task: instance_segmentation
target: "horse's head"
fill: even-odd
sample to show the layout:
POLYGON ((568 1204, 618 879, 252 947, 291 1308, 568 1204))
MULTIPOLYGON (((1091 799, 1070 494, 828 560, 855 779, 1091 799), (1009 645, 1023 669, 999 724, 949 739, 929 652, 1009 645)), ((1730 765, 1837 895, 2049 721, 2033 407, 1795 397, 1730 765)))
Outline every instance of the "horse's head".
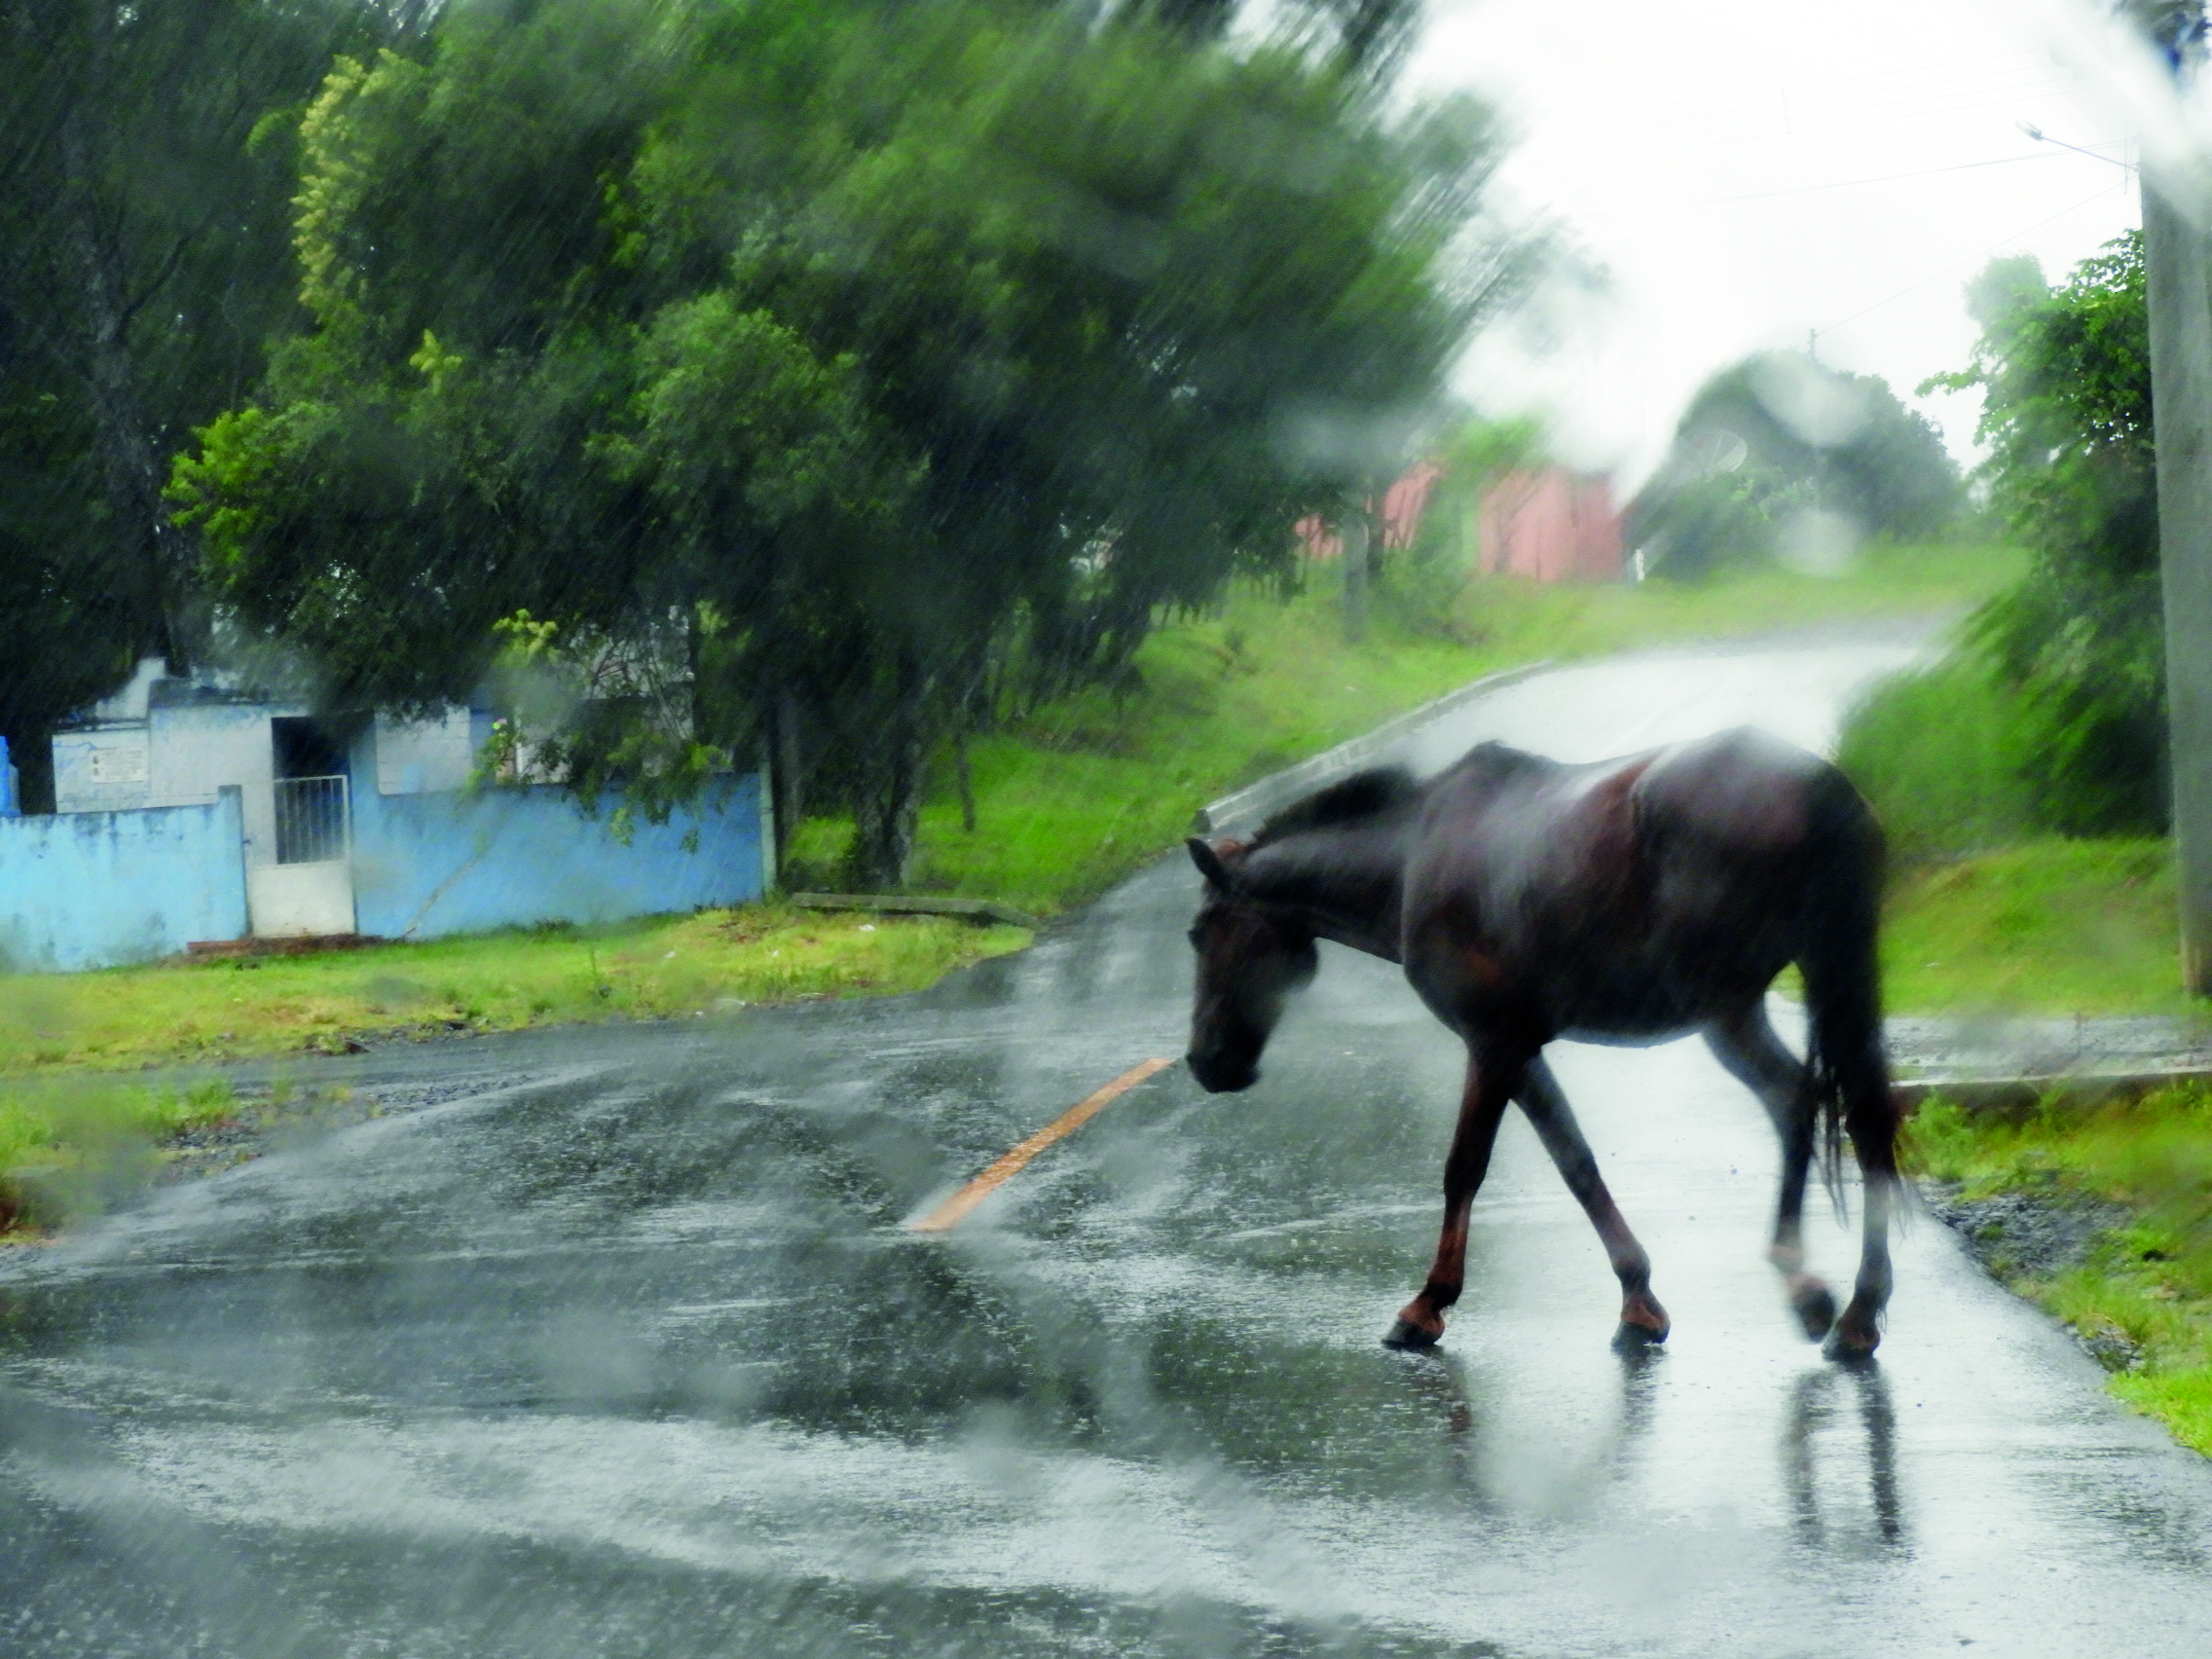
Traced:
POLYGON ((1242 891, 1238 873, 1244 849, 1233 842, 1219 849, 1195 836, 1187 843, 1193 859, 1206 879, 1205 895, 1189 936, 1198 957, 1189 1062, 1192 1074, 1208 1092, 1242 1090, 1258 1079, 1258 1060, 1281 1014, 1285 997, 1310 980, 1318 965, 1313 934, 1284 910, 1256 902, 1242 891))

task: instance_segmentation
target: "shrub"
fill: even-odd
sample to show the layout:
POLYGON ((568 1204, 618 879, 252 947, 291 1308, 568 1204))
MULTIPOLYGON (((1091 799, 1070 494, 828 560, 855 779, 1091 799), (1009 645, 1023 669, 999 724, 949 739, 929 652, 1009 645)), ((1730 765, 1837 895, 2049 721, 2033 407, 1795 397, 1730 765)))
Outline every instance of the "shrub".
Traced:
POLYGON ((2034 717, 1978 657, 1960 652, 1930 669, 1896 677, 1879 684, 1847 714, 1837 761, 1873 805, 1890 837, 1893 857, 1908 863, 1985 850, 2012 842, 2038 826, 2037 808, 2027 781, 2025 757, 2036 736, 2034 717))

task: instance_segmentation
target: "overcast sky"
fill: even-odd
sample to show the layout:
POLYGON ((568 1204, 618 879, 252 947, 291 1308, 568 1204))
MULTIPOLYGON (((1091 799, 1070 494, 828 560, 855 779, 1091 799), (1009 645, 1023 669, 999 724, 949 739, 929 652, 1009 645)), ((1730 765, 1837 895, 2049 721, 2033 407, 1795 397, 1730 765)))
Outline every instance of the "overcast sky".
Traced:
MULTIPOLYGON (((1428 28, 1409 71, 1419 89, 1474 88, 1492 97, 1518 136, 1498 188, 1525 211, 1548 211, 1609 279, 1600 295, 1553 306, 1557 344, 1539 350, 1524 329, 1497 331, 1468 360, 1462 387, 1486 412, 1545 411, 1570 460, 1615 468, 1625 490, 1656 461, 1688 396, 1713 370, 1765 346, 1804 349, 1813 329, 1822 360, 1885 377, 1908 403, 1923 377, 1964 364, 1976 331, 1963 311, 1962 286, 1993 254, 2035 253, 2051 278, 2141 220, 2131 173, 2131 120, 2094 64, 2053 43, 2050 5, 2014 0, 1859 0, 1850 6, 1776 4, 1776 0, 1430 0, 1428 28), (2025 136, 2022 122, 2111 160, 2079 155, 2025 136)), ((1969 459, 1979 398, 1969 393, 1920 400, 1961 459, 1969 459)))

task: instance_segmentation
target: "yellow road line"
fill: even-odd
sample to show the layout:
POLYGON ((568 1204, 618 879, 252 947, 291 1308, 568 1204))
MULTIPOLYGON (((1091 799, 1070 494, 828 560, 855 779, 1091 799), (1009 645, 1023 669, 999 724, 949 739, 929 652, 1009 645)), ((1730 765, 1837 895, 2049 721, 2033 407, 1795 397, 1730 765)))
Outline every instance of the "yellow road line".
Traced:
POLYGON ((930 1213, 907 1224, 909 1232, 934 1233, 948 1231, 977 1207, 991 1193, 1031 1161, 1039 1153, 1081 1126, 1113 1100, 1174 1062, 1169 1058, 1155 1057, 1146 1059, 1088 1095, 1052 1122, 1007 1152, 930 1213))

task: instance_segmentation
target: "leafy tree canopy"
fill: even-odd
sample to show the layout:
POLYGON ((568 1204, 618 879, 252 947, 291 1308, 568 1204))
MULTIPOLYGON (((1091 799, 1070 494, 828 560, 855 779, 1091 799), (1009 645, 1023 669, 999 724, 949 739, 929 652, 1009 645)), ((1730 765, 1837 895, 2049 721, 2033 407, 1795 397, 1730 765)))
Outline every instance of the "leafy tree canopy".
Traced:
POLYGON ((1701 387, 1682 418, 1666 461, 1628 508, 1627 534, 1656 571, 1692 576, 1725 565, 1780 555, 1814 558, 1848 547, 1850 538, 1883 535, 1904 538, 1935 534, 1956 514, 1961 500, 1960 477, 1931 422, 1905 407, 1880 377, 1856 375, 1821 365, 1799 352, 1759 353, 1715 375, 1701 387))
POLYGON ((2028 578, 1990 604, 1976 620, 1975 635, 2036 719, 2036 736, 2022 751, 2039 809, 2053 827, 2074 834, 2161 830, 2167 818, 2163 656, 2148 317, 2141 235, 2131 231, 2076 267, 2064 284, 2047 288, 2032 260, 1995 261, 1968 289, 1970 308, 1984 329, 1969 366, 1928 384, 1951 389, 1981 388, 1985 400, 1979 434, 1992 450, 1983 467, 1993 505, 2036 560, 2028 578))
POLYGON ((142 653, 187 659, 198 652, 204 624, 194 546, 170 522, 159 498, 169 456, 196 426, 251 392, 264 374, 264 341, 291 323, 294 282, 284 251, 295 168, 288 123, 270 112, 297 108, 313 93, 337 47, 400 35, 405 12, 337 0, 166 0, 143 6, 92 6, 77 0, 19 0, 0 24, 0 730, 9 736, 34 808, 49 793, 47 737, 55 721, 121 683, 142 653))
POLYGON ((1204 603, 1232 571, 1282 569, 1294 522, 1400 458, 1471 325, 1520 274, 1518 248, 1484 232, 1478 206, 1494 140, 1472 105, 1388 114, 1376 80, 1294 43, 1232 50, 1133 15, 1107 28, 1012 0, 935 5, 546 0, 542 5, 449 12, 420 51, 341 59, 302 120, 293 240, 310 329, 280 350, 262 393, 208 425, 170 484, 229 612, 315 664, 334 702, 405 705, 471 694, 501 655, 501 620, 528 610, 540 667, 553 638, 601 695, 557 740, 585 787, 615 782, 660 805, 751 737, 756 711, 794 699, 846 760, 869 875, 896 879, 910 836, 920 753, 995 665, 1037 686, 1124 662, 1159 607, 1204 603), (687 709, 647 691, 682 683, 687 709))

